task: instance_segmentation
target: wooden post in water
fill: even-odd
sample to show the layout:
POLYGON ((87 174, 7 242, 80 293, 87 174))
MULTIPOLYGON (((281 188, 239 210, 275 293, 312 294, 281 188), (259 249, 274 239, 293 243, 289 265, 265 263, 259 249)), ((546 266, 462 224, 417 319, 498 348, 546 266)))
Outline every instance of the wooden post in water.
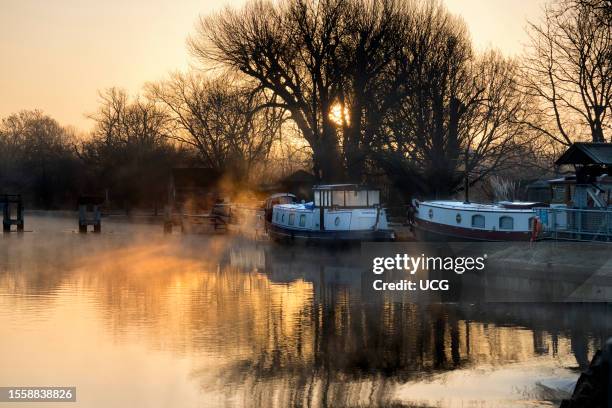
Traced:
POLYGON ((11 194, 8 194, 0 196, 0 203, 3 207, 3 219, 2 223, 4 232, 11 232, 11 225, 16 225, 17 232, 23 232, 24 230, 23 201, 20 195, 11 194))
POLYGON ((101 233, 101 214, 100 205, 105 199, 101 197, 89 196, 81 196, 78 200, 78 206, 79 218, 78 223, 79 229, 79 233, 87 233, 89 224, 93 226, 93 233, 101 233))
POLYGON ((164 233, 171 234, 173 229, 172 209, 171 205, 166 205, 164 211, 164 233))
POLYGON ((167 190, 168 196, 168 200, 165 206, 164 211, 164 233, 171 234, 173 229, 173 211, 175 204, 175 188, 174 177, 171 172, 168 182, 167 190))

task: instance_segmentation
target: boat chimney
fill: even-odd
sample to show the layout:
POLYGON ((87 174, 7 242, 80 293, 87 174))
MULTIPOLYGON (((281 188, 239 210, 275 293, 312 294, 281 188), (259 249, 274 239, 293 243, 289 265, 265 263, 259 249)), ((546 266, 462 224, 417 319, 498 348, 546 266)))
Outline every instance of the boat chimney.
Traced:
POLYGON ((465 204, 469 204, 470 203, 469 198, 469 179, 467 171, 466 171, 464 179, 464 202, 465 204))

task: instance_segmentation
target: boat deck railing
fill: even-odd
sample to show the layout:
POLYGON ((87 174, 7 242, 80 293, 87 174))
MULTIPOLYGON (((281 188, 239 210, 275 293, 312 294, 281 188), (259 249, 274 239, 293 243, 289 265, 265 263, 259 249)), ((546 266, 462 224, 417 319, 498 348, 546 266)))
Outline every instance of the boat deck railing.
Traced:
POLYGON ((560 208, 534 208, 535 212, 542 224, 542 230, 541 237, 547 239, 562 240, 587 241, 612 242, 612 208, 590 209, 560 208))

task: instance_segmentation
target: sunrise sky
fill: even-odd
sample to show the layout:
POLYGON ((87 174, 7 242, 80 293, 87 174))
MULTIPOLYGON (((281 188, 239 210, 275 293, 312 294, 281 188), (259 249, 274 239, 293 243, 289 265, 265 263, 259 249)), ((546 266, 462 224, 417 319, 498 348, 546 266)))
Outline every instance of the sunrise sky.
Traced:
MULTIPOLYGON (((102 2, 90 0, 0 0, 0 117, 25 109, 40 109, 65 125, 71 125, 86 131, 93 125, 86 115, 95 111, 98 98, 97 91, 112 86, 124 87, 131 93, 137 93, 145 82, 163 79, 169 71, 187 69, 191 60, 185 46, 186 37, 190 34, 199 15, 206 15, 226 5, 241 5, 245 0, 107 0, 102 2)), ((519 54, 527 38, 524 30, 528 20, 538 20, 545 0, 444 0, 451 12, 461 15, 468 25, 477 49, 495 47, 507 54, 519 54)))

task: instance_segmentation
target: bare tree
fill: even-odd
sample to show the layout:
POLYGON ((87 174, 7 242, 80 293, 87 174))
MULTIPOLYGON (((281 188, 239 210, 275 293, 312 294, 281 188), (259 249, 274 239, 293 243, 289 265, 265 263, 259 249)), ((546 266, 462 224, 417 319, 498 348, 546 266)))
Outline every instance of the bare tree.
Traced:
POLYGON ((612 29, 610 22, 612 6, 608 0, 562 0, 546 6, 543 20, 538 23, 530 23, 531 42, 529 52, 525 60, 525 76, 524 80, 526 92, 539 100, 540 113, 536 119, 528 122, 531 127, 561 144, 568 145, 577 140, 589 140, 595 142, 604 142, 611 127, 610 115, 612 98, 612 29))
POLYGON ((348 13, 346 27, 347 36, 340 43, 341 52, 337 62, 341 76, 342 84, 339 97, 339 106, 343 107, 341 118, 342 131, 340 140, 348 179, 359 182, 368 171, 367 167, 373 142, 377 132, 381 130, 383 121, 398 104, 408 84, 407 57, 405 47, 408 43, 408 37, 414 32, 415 20, 418 10, 414 3, 407 1, 385 0, 348 1, 348 13))
POLYGON ((149 146, 158 145, 164 142, 171 132, 170 119, 165 112, 157 107, 153 101, 137 97, 130 101, 126 91, 116 88, 111 88, 99 93, 100 105, 97 112, 88 116, 96 122, 94 135, 98 140, 111 145, 115 144, 149 146))
POLYGON ((448 195, 458 189, 465 174, 469 174, 474 183, 512 160, 528 144, 522 134, 528 130, 527 96, 517 91, 515 63, 493 53, 475 56, 465 24, 450 15, 441 2, 418 3, 398 0, 307 0, 272 2, 254 0, 238 11, 230 8, 201 20, 196 35, 189 40, 192 52, 206 64, 214 63, 254 79, 257 87, 278 98, 267 105, 286 109, 312 150, 314 169, 318 176, 329 181, 346 177, 353 181, 362 181, 365 176, 380 176, 380 169, 403 190, 417 190, 434 195, 448 195))
POLYGON ((70 200, 73 190, 77 188, 80 180, 80 167, 73 148, 75 143, 74 134, 62 126, 55 120, 39 111, 22 111, 4 118, 0 123, 0 186, 8 192, 18 192, 24 194, 29 203, 42 208, 52 208, 63 205, 70 200))
POLYGON ((392 180, 403 190, 420 192, 428 196, 445 197, 461 189, 465 178, 474 184, 489 174, 511 164, 530 142, 524 135, 527 126, 523 123, 528 113, 525 109, 525 97, 517 88, 517 68, 515 63, 502 57, 498 52, 488 52, 481 56, 474 56, 464 24, 450 16, 443 7, 434 4, 426 6, 417 19, 416 34, 408 37, 411 43, 405 48, 410 50, 407 86, 399 109, 385 121, 386 130, 379 133, 377 149, 378 161, 392 180))
POLYGON ((196 35, 188 41, 193 54, 202 59, 203 63, 216 62, 240 72, 258 81, 258 86, 278 96, 279 100, 273 104, 288 111, 312 149, 315 171, 320 177, 329 180, 341 178, 343 171, 336 130, 329 114, 338 94, 340 82, 336 63, 340 39, 344 37, 346 0, 288 1, 277 3, 255 0, 240 10, 226 9, 220 13, 201 20, 196 35))
POLYGON ((272 144, 279 135, 279 129, 284 117, 283 110, 273 106, 269 106, 263 92, 234 84, 234 80, 230 77, 210 78, 195 73, 185 74, 175 73, 167 81, 147 86, 150 97, 162 103, 169 111, 176 128, 171 137, 196 149, 202 162, 214 169, 229 173, 238 180, 245 180, 254 168, 267 160, 272 144))
POLYGON ((111 198, 114 202, 129 211, 130 207, 140 204, 156 206, 166 198, 166 180, 172 166, 178 156, 176 150, 167 142, 173 130, 171 119, 164 110, 159 107, 152 101, 138 97, 130 99, 125 91, 115 88, 111 88, 100 93, 100 105, 96 113, 89 116, 95 121, 95 127, 89 139, 82 143, 79 151, 81 158, 90 170, 92 182, 87 193, 101 194, 105 189, 110 189, 111 198))

